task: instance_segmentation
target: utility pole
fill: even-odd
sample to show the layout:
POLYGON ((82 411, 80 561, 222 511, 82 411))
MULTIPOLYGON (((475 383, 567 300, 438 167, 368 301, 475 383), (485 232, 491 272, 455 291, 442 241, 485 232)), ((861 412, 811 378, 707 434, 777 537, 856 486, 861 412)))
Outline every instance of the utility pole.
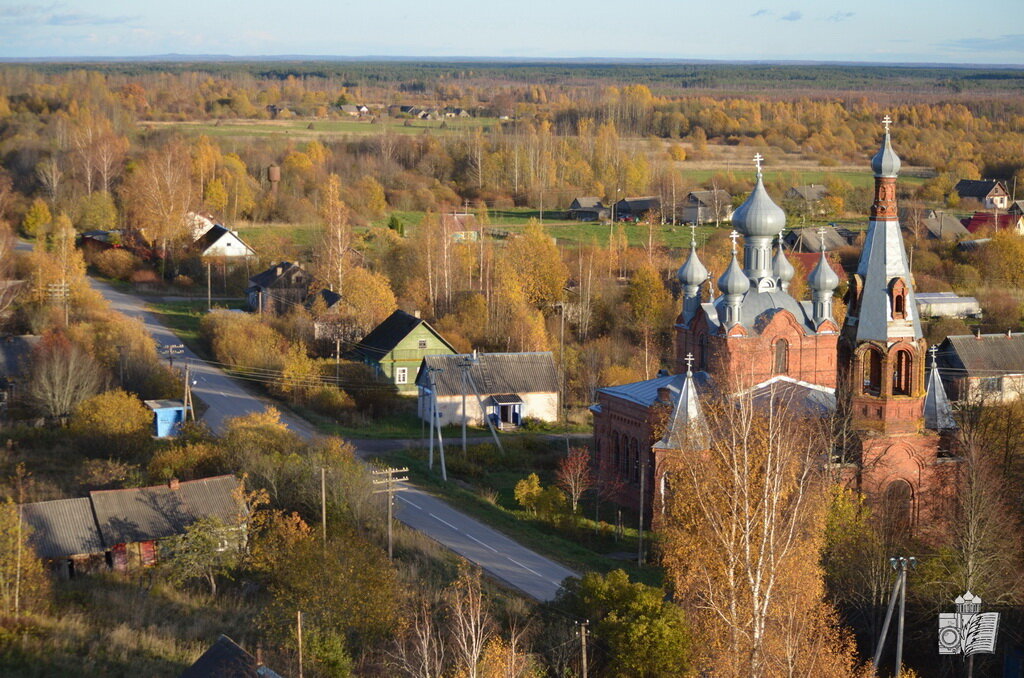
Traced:
POLYGON ((587 636, 587 632, 589 623, 589 619, 578 623, 580 628, 581 650, 581 678, 588 678, 587 636))
POLYGON ((194 409, 192 395, 192 381, 190 371, 190 361, 186 361, 184 375, 184 398, 185 416, 195 422, 194 409))
POLYGON ((408 468, 395 468, 389 467, 384 469, 372 471, 374 476, 384 476, 380 479, 373 480, 373 485, 384 485, 382 489, 374 490, 374 494, 386 493, 387 497, 388 548, 389 559, 393 559, 393 507, 394 493, 406 489, 398 483, 408 482, 408 476, 398 476, 408 472, 408 468))
POLYGON ((327 537, 327 530, 326 491, 326 471, 325 467, 321 467, 321 500, 322 534, 324 551, 326 551, 327 537))
POLYGON ((69 285, 65 282, 59 283, 47 283, 47 296, 54 301, 61 301, 64 309, 64 322, 66 327, 69 323, 69 285))
POLYGON ((461 431, 462 437, 462 450, 464 457, 467 453, 467 422, 468 418, 467 407, 467 394, 468 386, 466 374, 472 363, 464 359, 458 362, 461 372, 461 377, 462 405, 461 409, 462 421, 462 427, 461 431))
POLYGON ((207 259, 207 291, 208 311, 212 310, 212 292, 211 269, 211 262, 207 259))
POLYGON ((890 564, 897 573, 896 580, 892 592, 877 647, 873 659, 873 663, 876 673, 878 669, 882 653, 895 606, 898 598, 900 605, 897 634, 896 675, 900 673, 902 665, 903 633, 904 629, 906 582, 908 566, 911 570, 916 567, 917 561, 914 557, 901 557, 890 557, 890 564))
POLYGON ((174 355, 177 354, 183 353, 184 349, 184 344, 176 344, 174 345, 166 345, 162 347, 162 351, 166 352, 168 359, 169 363, 169 367, 173 367, 173 363, 174 355))
POLYGON ((298 678, 303 678, 303 657, 302 634, 302 612, 297 609, 297 635, 298 657, 298 678))

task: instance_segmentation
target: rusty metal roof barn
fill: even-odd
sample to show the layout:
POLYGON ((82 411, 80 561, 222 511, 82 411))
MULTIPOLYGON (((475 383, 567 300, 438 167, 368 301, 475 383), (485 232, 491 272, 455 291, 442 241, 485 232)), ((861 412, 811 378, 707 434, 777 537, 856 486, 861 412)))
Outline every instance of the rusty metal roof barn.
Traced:
POLYGON ((437 395, 442 397, 463 394, 461 363, 470 362, 468 374, 480 395, 527 393, 546 393, 558 391, 558 378, 551 352, 525 352, 521 353, 480 353, 475 355, 469 354, 425 356, 417 380, 417 385, 428 387, 431 376, 424 367, 434 370, 432 376, 437 395))
POLYGON ((119 544, 156 540, 184 532, 187 526, 203 518, 213 517, 231 524, 244 514, 245 508, 237 491, 241 484, 233 474, 202 479, 182 482, 174 481, 160 486, 91 492, 89 497, 65 499, 22 504, 22 518, 32 531, 30 541, 40 557, 46 559, 57 559, 101 553, 119 544))
POLYGON ((22 519, 32 530, 30 541, 40 557, 46 559, 56 559, 104 552, 105 548, 98 529, 89 498, 72 498, 26 504, 22 505, 22 519))

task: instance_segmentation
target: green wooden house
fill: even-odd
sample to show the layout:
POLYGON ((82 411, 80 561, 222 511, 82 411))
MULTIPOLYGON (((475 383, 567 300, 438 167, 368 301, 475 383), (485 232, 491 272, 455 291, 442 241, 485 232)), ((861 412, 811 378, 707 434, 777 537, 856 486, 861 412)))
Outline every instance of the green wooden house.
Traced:
POLYGON ((426 322, 419 317, 397 310, 374 329, 352 350, 346 355, 347 359, 360 361, 373 366, 377 373, 394 383, 400 393, 415 394, 417 390, 416 379, 424 356, 456 354, 456 350, 426 322))

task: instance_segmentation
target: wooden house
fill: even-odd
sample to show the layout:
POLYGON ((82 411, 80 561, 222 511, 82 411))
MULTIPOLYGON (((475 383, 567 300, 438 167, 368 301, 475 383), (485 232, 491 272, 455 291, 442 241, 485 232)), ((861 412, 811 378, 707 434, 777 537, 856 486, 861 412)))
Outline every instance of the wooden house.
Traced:
POLYGON ((568 218, 580 221, 602 221, 610 218, 610 209, 602 204, 601 198, 594 196, 582 196, 574 199, 567 210, 568 218))
POLYGON ((373 367, 377 374, 387 379, 394 384, 400 393, 411 394, 417 391, 416 383, 423 358, 429 355, 453 354, 457 351, 435 330, 425 321, 416 315, 397 310, 368 334, 345 356, 351 360, 357 360, 373 367))
POLYGON ((1008 209, 1010 197, 1009 193, 1001 181, 993 180, 965 180, 959 180, 954 189, 962 200, 971 199, 978 201, 984 209, 1008 209))
POLYGON ((977 399, 989 402, 1015 401, 1024 395, 1024 333, 960 335, 949 336, 940 344, 937 357, 941 378, 950 397, 957 400, 970 400, 977 399))
POLYGON ((202 258, 214 258, 237 259, 255 256, 255 251, 244 242, 235 232, 220 225, 215 225, 209 229, 193 243, 192 249, 202 258))
POLYGON ((701 190, 689 192, 684 200, 681 219, 683 222, 701 224, 705 223, 727 221, 731 220, 733 211, 731 195, 727 191, 720 189, 714 190, 701 190))
POLYGON ((184 533, 187 527, 201 519, 214 518, 226 525, 221 548, 229 548, 244 539, 245 505, 241 500, 239 480, 230 474, 209 478, 180 482, 174 479, 165 485, 137 488, 91 491, 88 497, 31 503, 20 506, 22 519, 30 531, 29 541, 51 569, 65 576, 105 568, 124 571, 132 567, 154 565, 159 559, 158 544, 160 540, 184 533))
POLYGON ((645 220, 649 218, 653 215, 660 214, 661 208, 661 202, 659 197, 655 196, 646 196, 644 197, 630 197, 624 198, 615 203, 614 214, 614 218, 619 221, 628 221, 635 222, 645 220))
POLYGON ((289 262, 280 262, 249 279, 249 285, 245 291, 249 307, 255 311, 282 314, 302 304, 306 300, 312 277, 300 264, 289 262))
POLYGON ((431 355, 424 358, 416 381, 419 391, 418 415, 428 422, 433 409, 439 425, 461 425, 464 418, 472 425, 484 425, 486 416, 500 429, 516 428, 528 417, 550 422, 557 421, 559 414, 559 380, 551 352, 528 353, 477 353, 465 355, 431 355))
POLYGON ((280 675, 262 664, 260 660, 245 650, 226 635, 222 635, 178 678, 281 678, 280 675))

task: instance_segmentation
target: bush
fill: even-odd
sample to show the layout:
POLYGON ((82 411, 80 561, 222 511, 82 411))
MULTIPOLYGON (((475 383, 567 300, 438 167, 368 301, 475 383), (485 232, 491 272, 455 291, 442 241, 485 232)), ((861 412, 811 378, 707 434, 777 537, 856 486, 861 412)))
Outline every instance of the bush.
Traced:
POLYGON ((517 482, 514 489, 514 496, 517 502, 526 510, 532 514, 536 514, 537 510, 537 505, 543 491, 541 488, 539 477, 536 473, 532 473, 527 477, 517 482))
POLYGON ((184 445, 176 445, 159 450, 152 457, 147 467, 148 478, 155 482, 163 482, 173 478, 184 480, 207 477, 232 471, 224 448, 211 442, 191 442, 184 445))
POLYGON ((77 407, 71 419, 71 430, 80 440, 83 447, 90 451, 121 455, 137 451, 144 446, 150 437, 153 418, 153 413, 135 396, 119 389, 114 389, 88 398, 77 407))
POLYGON ((141 268, 131 273, 129 280, 132 283, 138 285, 154 285, 162 282, 160 277, 154 270, 147 268, 141 268))
POLYGON ((205 315, 200 322, 200 337, 210 348, 217 360, 230 366, 264 369, 277 371, 281 369, 286 348, 286 340, 271 327, 261 322, 259 318, 252 315, 228 311, 214 311, 205 315))
POLYGON ((120 280, 128 280, 141 264, 141 260, 129 251, 115 248, 106 250, 94 257, 93 264, 102 277, 120 280))
POLYGON ((173 281, 173 285, 181 289, 186 290, 191 289, 194 285, 194 280, 186 275, 177 275, 173 281))
POLYGON ((355 407, 354 400, 341 389, 331 386, 323 386, 313 391, 309 399, 309 407, 318 414, 329 417, 338 417, 355 407))

